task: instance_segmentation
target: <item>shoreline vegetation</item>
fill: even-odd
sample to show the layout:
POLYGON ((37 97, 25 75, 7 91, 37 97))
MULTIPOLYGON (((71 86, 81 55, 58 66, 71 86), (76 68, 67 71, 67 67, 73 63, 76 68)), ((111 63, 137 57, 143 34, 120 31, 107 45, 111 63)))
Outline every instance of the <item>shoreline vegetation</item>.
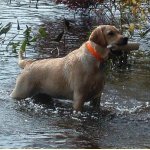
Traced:
MULTIPOLYGON (((52 57, 59 57, 65 55, 72 50, 78 47, 87 39, 90 32, 94 27, 100 24, 108 24, 115 25, 125 35, 131 38, 133 37, 135 32, 139 35, 141 39, 145 37, 149 32, 150 28, 149 18, 150 6, 148 0, 123 0, 125 1, 117 0, 111 0, 107 1, 103 0, 52 0, 56 5, 63 4, 67 6, 69 10, 73 10, 75 16, 76 14, 80 15, 82 23, 84 23, 84 27, 78 24, 78 20, 73 19, 72 21, 67 18, 63 18, 60 22, 60 20, 52 21, 44 21, 37 31, 36 31, 31 27, 27 25, 23 33, 24 38, 21 40, 16 42, 15 39, 19 34, 20 28, 20 24, 18 19, 17 22, 17 27, 16 31, 19 31, 14 36, 10 38, 5 50, 11 49, 12 52, 15 53, 20 50, 25 52, 28 46, 36 47, 41 53, 43 51, 48 53, 52 57)), ((0 42, 2 46, 4 42, 8 32, 11 30, 12 24, 10 21, 6 25, 0 24, 0 42)), ((127 64, 127 53, 119 55, 118 61, 127 64)), ((40 6, 39 0, 37 0, 36 5, 37 10, 39 4, 40 6)), ((11 5, 12 0, 9 4, 11 5)), ((30 3, 33 1, 31 0, 30 3)))

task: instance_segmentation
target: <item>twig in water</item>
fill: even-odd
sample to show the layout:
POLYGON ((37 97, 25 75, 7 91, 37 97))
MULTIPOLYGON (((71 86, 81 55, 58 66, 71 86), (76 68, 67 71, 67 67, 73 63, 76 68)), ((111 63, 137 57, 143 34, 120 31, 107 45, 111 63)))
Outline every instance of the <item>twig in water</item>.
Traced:
POLYGON ((6 51, 8 51, 8 47, 15 38, 16 37, 17 37, 19 33, 16 33, 18 34, 14 34, 16 35, 10 39, 9 42, 6 47, 6 51))
POLYGON ((60 56, 60 49, 57 47, 49 52, 53 53, 53 51, 57 50, 57 56, 60 56))
POLYGON ((56 48, 58 52, 57 55, 58 57, 60 54, 60 50, 57 46, 56 48))
POLYGON ((64 30, 52 41, 60 42, 64 34, 64 30))

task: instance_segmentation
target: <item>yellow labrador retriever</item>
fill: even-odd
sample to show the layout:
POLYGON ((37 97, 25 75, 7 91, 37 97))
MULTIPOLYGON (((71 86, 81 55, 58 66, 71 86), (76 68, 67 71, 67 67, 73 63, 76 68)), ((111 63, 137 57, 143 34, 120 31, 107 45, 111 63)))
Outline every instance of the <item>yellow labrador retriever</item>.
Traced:
POLYGON ((19 66, 24 69, 17 79, 15 88, 11 94, 11 97, 15 99, 24 99, 31 96, 41 93, 50 95, 51 97, 67 99, 73 99, 73 108, 77 111, 81 111, 85 101, 92 101, 94 107, 99 107, 100 101, 100 97, 104 84, 104 74, 102 70, 98 67, 107 60, 110 51, 106 47, 111 44, 123 45, 127 44, 128 38, 124 37, 119 32, 114 26, 106 25, 102 25, 93 30, 90 36, 88 41, 84 43, 81 47, 73 51, 64 57, 62 58, 46 59, 34 61, 30 60, 24 60, 21 53, 19 59, 19 66))

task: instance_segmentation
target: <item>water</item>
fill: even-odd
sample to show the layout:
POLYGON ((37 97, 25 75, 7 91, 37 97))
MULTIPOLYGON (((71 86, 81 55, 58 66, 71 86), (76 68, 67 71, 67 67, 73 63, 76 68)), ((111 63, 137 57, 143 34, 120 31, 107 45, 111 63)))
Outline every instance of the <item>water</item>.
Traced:
MULTIPOLYGON (((109 72, 101 103, 102 111, 101 115, 95 114, 90 115, 88 103, 86 106, 86 110, 82 115, 78 116, 72 114, 71 102, 67 101, 65 103, 59 100, 54 103, 55 107, 48 105, 36 103, 30 98, 25 101, 18 102, 11 99, 9 95, 14 87, 15 81, 17 76, 21 71, 17 65, 17 59, 16 54, 11 54, 11 51, 5 51, 7 40, 4 45, 0 47, 0 126, 0 148, 150 148, 150 70, 150 51, 149 34, 144 39, 140 41, 141 45, 140 50, 144 53, 139 56, 136 52, 131 58, 132 67, 128 70, 118 70, 120 71, 113 70, 109 72)), ((11 37, 16 34, 17 20, 19 20, 22 30, 26 25, 37 26, 41 24, 41 18, 47 18, 47 20, 53 20, 61 18, 63 16, 73 18, 73 14, 66 9, 63 5, 56 6, 52 3, 48 3, 46 0, 39 2, 38 9, 36 9, 36 2, 34 1, 29 5, 29 1, 12 1, 12 4, 7 5, 7 1, 0 0, 0 20, 4 25, 10 21, 13 23, 13 27, 7 36, 7 38, 11 37)), ((28 56, 34 57, 39 54, 35 50, 29 48, 28 56)), ((138 37, 135 37, 135 40, 139 41, 138 37)), ((17 40, 22 37, 21 33, 17 40)))

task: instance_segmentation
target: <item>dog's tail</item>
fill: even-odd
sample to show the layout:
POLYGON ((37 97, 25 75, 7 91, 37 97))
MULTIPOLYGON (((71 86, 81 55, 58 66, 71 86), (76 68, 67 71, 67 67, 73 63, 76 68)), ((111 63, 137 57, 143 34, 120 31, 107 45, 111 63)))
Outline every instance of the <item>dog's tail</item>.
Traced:
POLYGON ((18 57, 19 57, 18 63, 19 67, 23 69, 27 66, 28 66, 36 60, 24 59, 23 54, 24 53, 20 50, 18 53, 18 57))

